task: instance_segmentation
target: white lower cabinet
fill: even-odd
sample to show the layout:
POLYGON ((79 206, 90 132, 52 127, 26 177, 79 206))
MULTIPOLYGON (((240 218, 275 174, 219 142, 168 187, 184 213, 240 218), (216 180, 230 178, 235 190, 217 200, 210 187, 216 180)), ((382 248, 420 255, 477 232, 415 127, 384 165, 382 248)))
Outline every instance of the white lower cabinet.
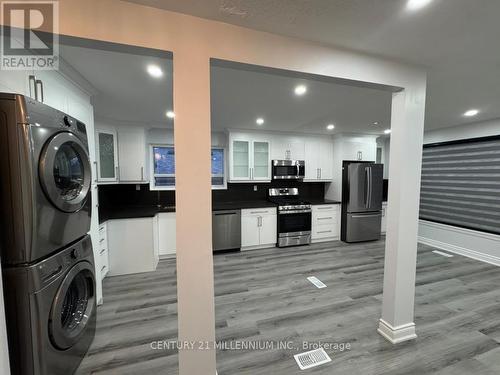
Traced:
POLYGON ((312 242, 322 242, 336 240, 340 238, 340 204, 333 204, 331 205, 312 205, 312 242))
POLYGON ((157 244, 155 238, 155 234, 156 230, 154 226, 156 218, 140 218, 109 220, 107 223, 107 232, 109 256, 109 275, 111 276, 155 271, 159 260, 157 244))
POLYGON ((100 275, 99 276, 101 280, 105 278, 109 271, 109 256, 108 247, 107 224, 106 222, 99 225, 99 237, 98 250, 99 262, 98 266, 100 271, 99 270, 100 275))
POLYGON ((158 213, 158 242, 159 254, 160 258, 173 257, 176 255, 176 216, 175 212, 170 213, 158 213))
POLYGON ((382 212, 381 229, 381 233, 384 234, 386 233, 387 221, 387 202, 383 202, 382 205, 382 212))
POLYGON ((257 208, 253 209, 245 209, 241 210, 241 242, 242 250, 270 247, 275 247, 277 240, 277 213, 276 208, 257 208))

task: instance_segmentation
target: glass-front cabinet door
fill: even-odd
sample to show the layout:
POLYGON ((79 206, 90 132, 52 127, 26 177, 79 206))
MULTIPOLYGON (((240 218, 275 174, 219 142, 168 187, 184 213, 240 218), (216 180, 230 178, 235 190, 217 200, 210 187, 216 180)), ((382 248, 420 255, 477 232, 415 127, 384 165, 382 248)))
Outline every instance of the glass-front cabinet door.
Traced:
POLYGON ((250 162, 250 149, 251 145, 250 141, 242 140, 232 140, 232 151, 231 180, 239 180, 243 181, 251 179, 250 162))
POLYGON ((118 177, 117 172, 118 168, 117 157, 117 140, 116 133, 112 131, 96 130, 97 146, 97 166, 98 182, 113 182, 118 181, 118 177))
POLYGON ((270 147, 269 142, 263 141, 253 141, 253 159, 252 180, 263 181, 270 180, 270 147))

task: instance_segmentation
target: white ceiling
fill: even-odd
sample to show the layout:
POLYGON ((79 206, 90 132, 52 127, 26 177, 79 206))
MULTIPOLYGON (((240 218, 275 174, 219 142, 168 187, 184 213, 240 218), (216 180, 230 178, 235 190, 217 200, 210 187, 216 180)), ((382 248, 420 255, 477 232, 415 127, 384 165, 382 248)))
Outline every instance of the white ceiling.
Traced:
POLYGON ((416 12, 406 11, 406 0, 185 0, 125 0, 147 5, 271 32, 344 47, 428 67, 428 95, 426 117, 426 130, 462 124, 471 121, 461 115, 469 108, 476 108, 482 111, 473 121, 485 120, 500 117, 500 48, 498 48, 500 0, 435 0, 428 6, 416 12))
POLYGON ((257 129, 317 134, 358 133, 381 135, 390 126, 392 94, 389 92, 337 84, 320 80, 315 77, 297 78, 282 72, 274 72, 251 71, 239 68, 212 66, 211 71, 212 124, 213 131, 234 128, 243 129, 257 129), (307 93, 302 96, 295 95, 294 88, 298 85, 306 85, 307 93), (260 117, 266 121, 261 127, 257 125, 255 120, 260 117), (329 131, 325 128, 329 124, 335 124, 335 131, 329 131), (375 127, 374 122, 380 123, 375 127))
POLYGON ((172 121, 166 117, 166 111, 171 110, 173 105, 172 78, 172 60, 166 57, 148 56, 131 53, 76 46, 71 46, 62 43, 60 47, 61 58, 66 62, 90 83, 97 95, 93 98, 95 117, 102 120, 111 120, 124 125, 138 124, 150 127, 161 127, 171 125, 172 121), (148 64, 155 64, 161 67, 165 74, 161 79, 152 78, 146 71, 148 64))
MULTIPOLYGON (((357 133, 382 135, 384 129, 390 127, 391 92, 336 84, 313 76, 298 76, 285 71, 254 69, 237 64, 216 64, 211 67, 212 128, 215 132, 230 129, 244 129, 294 132, 316 134, 357 133), (294 87, 302 83, 309 89, 304 96, 299 97, 294 94, 294 87), (259 127, 255 124, 258 117, 265 118, 265 124, 259 127), (332 123, 336 126, 335 131, 327 131, 326 126, 332 123), (374 126, 375 121, 380 125, 374 126)), ((70 46, 63 43, 60 49, 62 59, 81 75, 96 93, 93 99, 96 118, 101 121, 106 120, 115 125, 138 125, 150 128, 170 127, 173 122, 165 116, 166 111, 172 108, 173 73, 172 60, 124 51, 108 50, 91 46, 70 46), (149 76, 146 69, 149 64, 161 65, 165 73, 164 78, 156 79, 149 76)))

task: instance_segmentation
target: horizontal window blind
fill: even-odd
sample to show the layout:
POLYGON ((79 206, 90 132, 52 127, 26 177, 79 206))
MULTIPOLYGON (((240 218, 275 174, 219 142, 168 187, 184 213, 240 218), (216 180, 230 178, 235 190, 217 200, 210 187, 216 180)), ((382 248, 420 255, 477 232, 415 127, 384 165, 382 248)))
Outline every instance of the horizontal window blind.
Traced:
POLYGON ((423 156, 420 213, 421 219, 492 233, 500 234, 500 136, 429 145, 424 146, 423 156))

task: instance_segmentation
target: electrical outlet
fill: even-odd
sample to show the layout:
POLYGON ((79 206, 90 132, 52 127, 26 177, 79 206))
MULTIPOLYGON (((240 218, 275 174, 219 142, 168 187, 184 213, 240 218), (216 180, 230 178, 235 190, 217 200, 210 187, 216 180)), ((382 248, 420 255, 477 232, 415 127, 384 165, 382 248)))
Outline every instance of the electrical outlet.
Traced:
POLYGON ((258 186, 256 185, 255 184, 253 190, 254 188, 254 192, 257 192, 258 190, 258 186))
POLYGON ((140 191, 141 190, 141 186, 138 184, 136 184, 136 191, 140 191))

